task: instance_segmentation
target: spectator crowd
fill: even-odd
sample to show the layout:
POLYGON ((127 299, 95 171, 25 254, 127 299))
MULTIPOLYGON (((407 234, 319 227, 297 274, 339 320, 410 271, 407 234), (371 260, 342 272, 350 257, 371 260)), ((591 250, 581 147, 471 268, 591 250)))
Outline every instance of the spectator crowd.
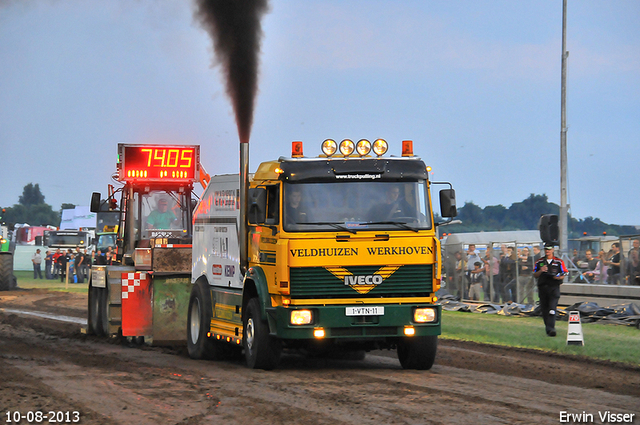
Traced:
POLYGON ((96 251, 77 246, 75 253, 71 248, 65 251, 60 249, 52 250, 47 250, 43 259, 40 248, 36 250, 31 259, 34 270, 34 279, 43 279, 42 272, 42 264, 44 259, 44 279, 52 280, 60 278, 60 282, 64 282, 68 275, 68 283, 83 283, 89 279, 90 269, 92 264, 101 265, 111 265, 116 260, 111 247, 101 250, 96 251))
MULTIPOLYGON (((455 270, 448 269, 446 279, 448 292, 463 299, 501 303, 515 302, 525 304, 533 304, 536 285, 536 279, 533 275, 534 265, 543 255, 540 246, 524 247, 517 247, 501 244, 499 251, 490 244, 482 254, 477 251, 475 244, 469 244, 468 250, 455 252, 455 270)), ((574 249, 571 260, 574 272, 570 274, 570 281, 574 283, 584 283, 618 285, 640 285, 640 238, 631 239, 629 251, 624 256, 619 242, 614 242, 609 251, 600 250, 597 254, 589 248, 582 256, 574 249)))

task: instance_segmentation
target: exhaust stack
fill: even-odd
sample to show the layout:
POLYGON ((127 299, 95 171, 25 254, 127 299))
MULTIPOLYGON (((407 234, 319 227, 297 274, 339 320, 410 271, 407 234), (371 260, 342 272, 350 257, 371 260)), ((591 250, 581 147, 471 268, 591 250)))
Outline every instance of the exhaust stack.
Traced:
POLYGON ((239 237, 241 242, 240 251, 240 264, 243 274, 248 269, 248 244, 247 240, 248 196, 249 142, 252 124, 259 69, 259 55, 262 35, 261 18, 269 9, 268 0, 196 0, 195 20, 208 32, 212 39, 217 59, 217 64, 221 65, 226 84, 226 92, 232 102, 237 124, 240 144, 240 222, 239 237))

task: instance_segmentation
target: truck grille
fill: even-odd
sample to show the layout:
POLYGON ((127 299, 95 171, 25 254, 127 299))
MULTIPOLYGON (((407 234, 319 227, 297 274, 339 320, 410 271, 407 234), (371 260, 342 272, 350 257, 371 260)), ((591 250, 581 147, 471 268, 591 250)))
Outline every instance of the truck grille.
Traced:
MULTIPOLYGON (((326 268, 322 267, 290 268, 290 291, 292 298, 302 299, 307 298, 378 298, 428 296, 432 292, 433 272, 433 265, 409 265, 401 266, 394 272, 371 290, 365 293, 360 293, 350 286, 345 284, 344 278, 338 277, 326 268)), ((371 276, 380 270, 382 266, 353 266, 343 268, 353 276, 371 276)))

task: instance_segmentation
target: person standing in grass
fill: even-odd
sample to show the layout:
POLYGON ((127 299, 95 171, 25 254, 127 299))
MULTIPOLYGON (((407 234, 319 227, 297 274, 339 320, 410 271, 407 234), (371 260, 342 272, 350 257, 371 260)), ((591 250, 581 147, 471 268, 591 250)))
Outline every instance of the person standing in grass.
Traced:
POLYGON ((42 261, 41 250, 39 249, 38 248, 34 254, 33 253, 32 260, 34 272, 34 279, 42 279, 41 266, 42 261))
POLYGON ((60 249, 58 248, 52 257, 54 265, 53 266, 53 274, 52 279, 57 279, 58 278, 60 273, 61 273, 60 268, 60 264, 58 260, 63 254, 62 254, 60 249))
POLYGON ((534 275, 538 280, 538 290, 539 294, 541 311, 544 322, 547 335, 554 338, 556 335, 555 325, 557 304, 560 297, 560 286, 561 285, 567 270, 562 260, 554 256, 554 246, 550 244, 545 244, 545 256, 536 262, 534 268, 534 275))
POLYGON ((53 259, 53 255, 48 249, 45 253, 45 276, 47 280, 53 279, 52 273, 53 259))

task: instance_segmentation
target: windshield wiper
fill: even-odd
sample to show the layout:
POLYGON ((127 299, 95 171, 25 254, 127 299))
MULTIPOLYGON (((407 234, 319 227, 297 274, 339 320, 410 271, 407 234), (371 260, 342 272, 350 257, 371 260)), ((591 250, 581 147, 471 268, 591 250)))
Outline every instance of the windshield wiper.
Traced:
POLYGON ((408 224, 404 222, 392 221, 379 221, 375 222, 368 222, 358 223, 361 225, 379 225, 390 224, 395 225, 402 228, 416 232, 420 232, 419 231, 418 229, 408 225, 408 224))
POLYGON ((328 225, 333 227, 339 230, 341 230, 349 232, 354 234, 358 233, 353 229, 351 229, 345 226, 341 223, 335 222, 311 222, 307 223, 295 223, 293 224, 306 225, 328 225))

